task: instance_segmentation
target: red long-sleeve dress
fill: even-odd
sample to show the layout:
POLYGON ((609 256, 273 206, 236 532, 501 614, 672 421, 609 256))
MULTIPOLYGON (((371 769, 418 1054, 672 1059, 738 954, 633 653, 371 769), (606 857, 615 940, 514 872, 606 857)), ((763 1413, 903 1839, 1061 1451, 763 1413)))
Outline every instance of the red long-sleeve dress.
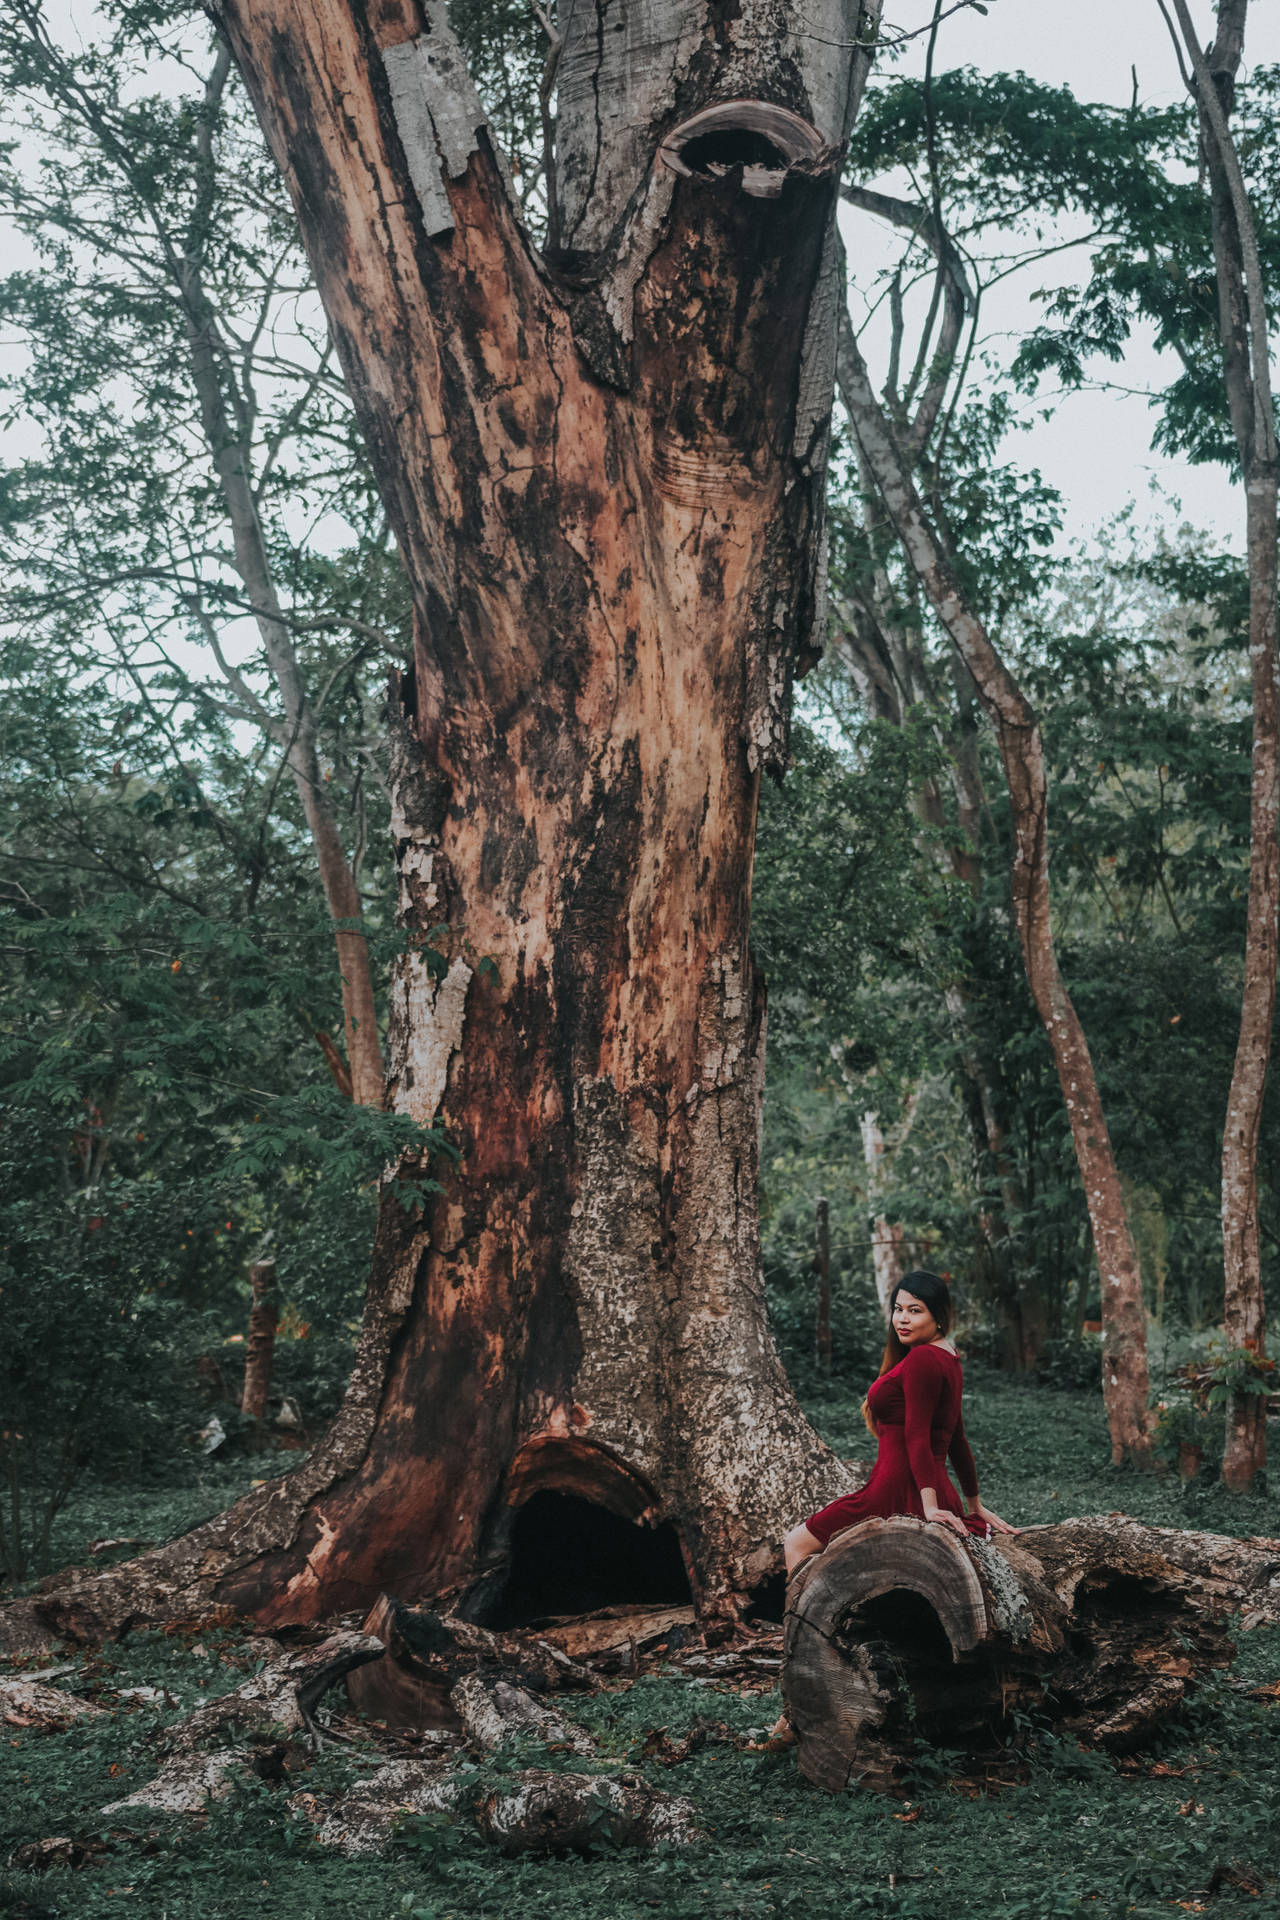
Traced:
POLYGON ((868 1518, 907 1514, 923 1517, 920 1488, 932 1487, 937 1504, 961 1516, 969 1530, 985 1537, 990 1531, 985 1520, 965 1513, 947 1472, 946 1461, 949 1456, 965 1494, 972 1498, 979 1492, 974 1461, 964 1432, 961 1408, 963 1369, 957 1356, 936 1344, 912 1346, 901 1362, 877 1379, 867 1395, 878 1433, 878 1453, 871 1477, 860 1490, 839 1499, 809 1517, 804 1525, 825 1547, 834 1535, 868 1518))

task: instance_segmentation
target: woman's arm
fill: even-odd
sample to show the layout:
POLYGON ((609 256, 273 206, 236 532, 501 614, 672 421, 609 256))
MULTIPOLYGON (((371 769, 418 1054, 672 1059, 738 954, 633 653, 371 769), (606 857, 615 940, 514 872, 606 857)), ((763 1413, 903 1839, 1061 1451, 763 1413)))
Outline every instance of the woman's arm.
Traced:
POLYGON ((916 1347, 909 1352, 900 1372, 904 1398, 904 1435, 910 1471, 919 1491, 925 1520, 941 1522, 964 1534, 964 1524, 960 1517, 939 1505, 936 1496, 937 1467, 932 1450, 932 1421, 946 1379, 940 1360, 925 1347, 916 1347))
POLYGON ((965 1501, 966 1509, 969 1514, 986 1522, 990 1532, 1005 1534, 1017 1534, 1020 1530, 1005 1521, 992 1510, 986 1507, 976 1495, 971 1498, 967 1495, 965 1501))
POLYGON ((975 1461, 964 1430, 963 1416, 959 1414, 949 1449, 949 1458, 956 1471, 958 1482, 968 1504, 978 1502, 978 1482, 975 1461))
POLYGON ((949 1449, 949 1458, 956 1471, 968 1513, 985 1521, 992 1531, 1011 1534, 1019 1531, 984 1506, 979 1496, 976 1466, 964 1429, 962 1414, 958 1418, 949 1449))

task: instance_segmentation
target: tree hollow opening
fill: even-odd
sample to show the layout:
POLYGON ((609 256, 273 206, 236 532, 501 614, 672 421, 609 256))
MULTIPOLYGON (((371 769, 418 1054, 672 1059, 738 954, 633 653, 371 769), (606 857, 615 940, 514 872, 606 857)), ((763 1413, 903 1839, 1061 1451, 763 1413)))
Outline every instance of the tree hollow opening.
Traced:
POLYGON ((678 1536, 670 1523, 644 1527, 575 1494, 544 1490, 533 1493, 515 1514, 509 1538, 509 1560, 503 1586, 484 1609, 484 1623, 499 1630, 525 1627, 618 1605, 689 1606, 692 1595, 678 1536))
POLYGON ((781 1572, 767 1577, 750 1590, 746 1612, 749 1619, 771 1624, 781 1624, 785 1618, 786 1604, 786 1574, 781 1572))
POLYGON ((707 132, 687 141, 682 150, 682 157, 690 173, 711 176, 721 175, 736 167, 760 167, 780 171, 787 165, 786 157, 774 142, 762 133, 744 128, 726 128, 707 132))
POLYGON ((760 100, 736 99, 709 107, 672 130, 659 148, 659 158, 665 166, 684 176, 715 180, 740 169, 743 191, 758 198, 774 198, 780 193, 789 167, 802 160, 812 160, 823 151, 823 141, 816 129, 790 110, 760 100))
POLYGON ((861 1602, 841 1626, 841 1637, 860 1644, 874 1643, 883 1648, 886 1657, 905 1667, 951 1668, 954 1664, 953 1650, 937 1613, 926 1597, 910 1589, 896 1588, 861 1602))
MULTIPOLYGON (((1074 1655, 1088 1667, 1104 1654, 1113 1660, 1143 1662, 1148 1653, 1175 1650, 1177 1633, 1191 1625, 1185 1600, 1156 1579, 1127 1574, 1106 1574, 1083 1580, 1076 1590, 1073 1613, 1066 1638, 1074 1655)), ((1071 1693, 1070 1679, 1062 1681, 1064 1693, 1071 1693)))
POLYGON ((1113 1624, 1132 1622, 1149 1631, 1158 1618, 1162 1623, 1182 1610, 1181 1598, 1155 1579, 1126 1574, 1106 1574, 1084 1579, 1076 1589, 1075 1612, 1078 1620, 1113 1624))
POLYGON ((935 1608, 917 1591, 899 1588, 871 1597, 852 1610, 839 1625, 838 1638, 863 1686, 869 1690, 867 1725, 877 1727, 883 1736, 910 1743, 917 1735, 928 1737, 944 1729, 949 1719, 972 1718, 962 1676, 957 1671, 950 1642, 935 1608))

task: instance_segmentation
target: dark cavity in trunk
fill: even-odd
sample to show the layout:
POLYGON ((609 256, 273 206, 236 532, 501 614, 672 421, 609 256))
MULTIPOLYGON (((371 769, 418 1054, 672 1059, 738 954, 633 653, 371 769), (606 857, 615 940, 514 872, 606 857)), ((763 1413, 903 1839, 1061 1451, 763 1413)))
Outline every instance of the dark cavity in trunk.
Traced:
POLYGON ((676 1531, 672 1525, 641 1526, 579 1496, 543 1490, 536 1493, 516 1512, 510 1534, 508 1567, 504 1583, 479 1600, 474 1617, 493 1629, 508 1630, 620 1604, 692 1605, 692 1593, 676 1531))

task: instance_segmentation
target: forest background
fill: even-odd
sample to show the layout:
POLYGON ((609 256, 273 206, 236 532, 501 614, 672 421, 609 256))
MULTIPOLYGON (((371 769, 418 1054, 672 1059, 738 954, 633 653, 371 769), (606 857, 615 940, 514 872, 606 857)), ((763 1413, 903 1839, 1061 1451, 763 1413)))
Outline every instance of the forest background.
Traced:
MULTIPOLYGON (((398 942, 387 808, 385 680, 409 653, 409 602, 287 203, 234 73, 184 7, 127 3, 59 17, 22 0, 0 31, 11 122, 2 189, 18 261, 1 285, 10 433, 0 501, 9 555, 2 595, 6 1006, 3 1027, 4 1563, 22 1581, 66 1555, 59 1515, 84 1476, 182 1477, 213 1410, 231 1448, 253 1266, 272 1261, 281 1314, 271 1418, 282 1440, 305 1439, 334 1407, 348 1371, 371 1243, 378 1175, 412 1130, 380 1107, 385 981, 398 942)), ((1218 1160, 1239 1017, 1249 851, 1248 592, 1239 494, 1200 485, 1203 470, 1234 476, 1195 116, 1155 9, 1130 78, 1116 43, 1092 90, 1004 69, 1001 21, 962 10, 880 61, 852 142, 843 225, 854 318, 891 412, 919 427, 914 454, 970 599, 1040 712, 1049 762, 1055 935, 1096 1066, 1137 1246, 1165 1451, 1193 1442, 1212 1466, 1224 1398, 1218 1160), (1137 404, 1154 439, 1156 493, 1123 500, 1137 404), (1086 476, 1041 471, 1042 447, 1057 456, 1088 406, 1086 476), (948 284, 928 237, 901 206, 930 207, 958 262, 948 284)), ((791 774, 763 790, 751 922, 771 994, 762 1205, 770 1310, 791 1376, 809 1391, 868 1376, 880 1342, 876 1266, 936 1264, 955 1279, 970 1359, 1083 1389, 1096 1386, 1101 1306, 1088 1217, 1053 1062, 1026 983, 1009 905, 1010 820, 994 744, 897 544, 846 417, 831 466, 831 644, 797 691, 791 774), (918 685, 887 684, 866 642, 877 622, 925 665, 918 685), (828 1202, 831 1357, 815 1342, 818 1201, 828 1202), (946 770, 958 754, 972 762, 982 805, 961 821, 946 770)), ((454 13, 534 226, 545 216, 545 34, 535 9, 476 1, 454 13)), ((1270 282, 1280 264, 1274 115, 1280 80, 1258 22, 1236 101, 1235 132, 1270 282)), ((1280 1138, 1273 1090, 1260 1133, 1259 1198, 1264 1271, 1280 1240, 1280 1138)))
MULTIPOLYGON (((1253 709, 1241 449, 1226 380, 1205 139, 1156 0, 1113 8, 904 3, 886 31, 848 155, 840 223, 850 287, 830 476, 827 648, 796 687, 787 777, 762 783, 750 920, 770 999, 760 1217, 770 1322, 808 1417, 841 1459, 868 1455, 857 1402, 879 1359, 885 1285, 917 1261, 953 1280, 983 1489, 1018 1523, 1118 1507, 1163 1525, 1274 1533, 1256 1446, 1232 1492, 1217 1475, 1227 1417, 1270 1396, 1270 1368, 1225 1322, 1220 1160, 1245 979, 1253 709), (939 569, 899 544, 912 494, 964 609, 1033 702, 1043 731, 1056 957, 1087 1035, 1138 1265, 1148 1368, 1138 1408, 1103 1402, 1099 1261, 1058 1070, 1025 970, 1009 870, 1019 839, 995 732, 929 596, 939 569), (1159 1473, 1139 1473, 1148 1414, 1159 1473)), ((452 1176, 458 1142, 384 1107, 391 983, 411 944, 396 912, 390 684, 412 657, 410 596, 284 190, 230 58, 184 0, 110 0, 93 8, 11 0, 0 16, 4 579, 0 582, 3 1013, 0 1022, 0 1587, 20 1595, 71 1561, 108 1569, 308 1456, 351 1372, 385 1170, 408 1219, 452 1176)), ((250 1772, 192 1819, 101 1804, 146 1781, 178 1715, 237 1685, 247 1654, 234 1635, 166 1618, 166 1629, 69 1655, 57 1678, 108 1711, 55 1733, 8 1721, 0 1903, 25 1917, 114 1911, 117 1892, 173 1920, 236 1914, 670 1913, 1023 1914, 1251 1911, 1276 1882, 1275 1631, 1245 1634, 1238 1667, 1162 1728, 1151 1752, 1119 1763, 1029 1724, 995 1784, 957 1754, 922 1749, 897 1801, 805 1794, 786 1761, 751 1770, 736 1749, 763 1708, 758 1694, 664 1670, 575 1703, 604 1757, 695 1795, 704 1835, 688 1857, 498 1860, 463 1821, 410 1820, 378 1865, 327 1858, 279 1789, 288 1776, 320 1800, 361 1780, 367 1748, 289 1755, 276 1780, 250 1772), (663 1741, 688 1750, 685 1773, 654 1772, 663 1741)), ((555 22, 524 0, 455 0, 451 13, 543 256, 574 285, 554 224, 555 22)), ((1266 287, 1280 279, 1280 28, 1255 6, 1230 118, 1266 287)), ((1261 1264, 1272 1307, 1280 1220, 1280 1116, 1273 1084, 1261 1109, 1256 1180, 1261 1264)), ((495 963, 441 924, 417 950, 441 997, 464 954, 481 987, 495 963)), ((573 1607, 624 1599, 572 1572, 573 1607)))

